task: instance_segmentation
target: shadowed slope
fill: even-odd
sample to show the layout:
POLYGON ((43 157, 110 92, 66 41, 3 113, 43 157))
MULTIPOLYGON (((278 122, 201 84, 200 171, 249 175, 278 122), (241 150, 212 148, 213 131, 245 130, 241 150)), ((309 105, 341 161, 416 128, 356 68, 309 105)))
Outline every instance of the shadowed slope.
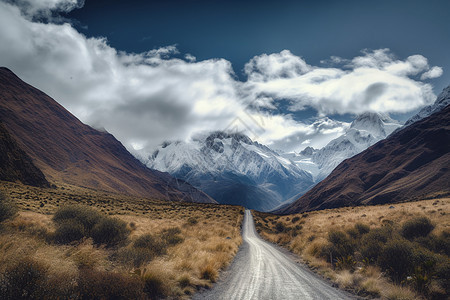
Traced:
POLYGON ((32 160, 19 146, 3 125, 4 124, 0 123, 0 180, 11 181, 19 181, 25 184, 41 187, 50 186, 43 173, 33 164, 32 160))
POLYGON ((133 195, 163 199, 202 202, 215 202, 210 197, 187 184, 173 179, 169 174, 151 170, 146 167, 129 153, 121 143, 108 133, 98 131, 82 123, 54 100, 44 93, 22 81, 9 70, 5 68, 0 68, 0 118, 7 129, 28 155, 33 159, 36 166, 40 168, 50 181, 67 183, 90 188, 133 195))

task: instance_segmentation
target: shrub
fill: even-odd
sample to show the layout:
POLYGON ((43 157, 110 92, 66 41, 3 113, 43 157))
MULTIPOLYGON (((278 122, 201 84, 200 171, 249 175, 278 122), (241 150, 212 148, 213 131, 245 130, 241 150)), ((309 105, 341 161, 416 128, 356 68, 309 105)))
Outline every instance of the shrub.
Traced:
POLYGON ((189 217, 187 221, 187 224, 190 225, 194 225, 198 223, 198 222, 197 218, 193 217, 189 217))
POLYGON ((301 218, 297 216, 293 218, 291 222, 294 223, 298 222, 300 219, 301 218))
POLYGON ((390 238, 392 236, 388 227, 384 227, 382 228, 377 228, 372 230, 368 233, 363 236, 361 240, 360 252, 362 256, 372 262, 376 262, 380 254, 383 247, 390 238))
POLYGON ((362 235, 366 234, 370 232, 370 227, 367 225, 361 223, 356 223, 355 225, 355 229, 360 233, 358 234, 362 235))
POLYGON ((340 231, 330 231, 328 235, 328 240, 330 243, 328 250, 332 257, 336 259, 351 256, 353 255, 355 246, 349 237, 344 232, 340 231))
POLYGON ((181 232, 180 228, 176 227, 172 227, 174 228, 169 228, 162 231, 161 233, 161 237, 167 244, 169 246, 175 245, 184 241, 184 239, 179 235, 181 232))
POLYGON ((284 224, 280 222, 277 222, 275 226, 275 230, 279 233, 281 233, 287 230, 286 229, 286 228, 284 224))
POLYGON ((165 243, 160 239, 155 238, 151 235, 150 234, 146 234, 137 238, 133 245, 134 248, 141 248, 150 250, 155 255, 162 255, 166 253, 166 243, 165 243))
POLYGON ((87 206, 75 205, 66 206, 61 208, 55 213, 53 217, 53 221, 58 224, 64 223, 69 220, 79 223, 84 228, 85 234, 89 236, 92 229, 103 217, 98 211, 87 206))
POLYGON ((150 299, 156 299, 165 298, 169 292, 167 285, 163 276, 158 276, 158 274, 150 272, 146 272, 142 277, 142 279, 144 283, 144 291, 146 295, 150 297, 150 299))
POLYGON ((405 240, 397 239, 390 241, 384 246, 378 259, 378 263, 381 268, 388 273, 391 278, 394 282, 399 283, 406 278, 409 273, 411 273, 414 268, 413 264, 414 262, 413 249, 410 243, 405 240))
POLYGON ((70 242, 79 240, 86 236, 85 228, 79 223, 74 220, 66 220, 58 225, 53 237, 56 242, 59 243, 70 243, 70 242))
POLYGON ((129 232, 124 221, 120 220, 116 218, 108 218, 104 217, 93 228, 91 233, 94 243, 99 244, 105 244, 108 246, 114 246, 126 240, 128 236, 129 232))
POLYGON ((115 273, 85 269, 80 270, 78 283, 79 289, 79 295, 81 299, 145 299, 144 288, 143 282, 137 277, 115 273))
POLYGON ((28 299, 40 299, 45 298, 48 294, 48 286, 47 282, 48 272, 48 266, 31 258, 26 257, 20 260, 15 264, 7 268, 4 273, 2 282, 0 286, 0 290, 3 299, 15 299, 19 298, 28 299))
POLYGON ((149 262, 155 257, 155 253, 148 249, 144 248, 126 247, 128 248, 123 248, 119 249, 119 250, 115 256, 115 259, 125 264, 131 264, 136 268, 140 267, 144 264, 149 262))
POLYGON ((0 193, 0 223, 4 221, 13 217, 17 213, 17 209, 15 205, 12 201, 10 201, 8 197, 1 192, 0 193))
POLYGON ((212 263, 208 263, 202 267, 200 271, 201 277, 203 279, 210 280, 211 282, 215 282, 217 278, 218 274, 217 270, 216 269, 212 263))
POLYGON ((402 236, 408 239, 411 239, 419 237, 424 237, 428 235, 434 228, 434 226, 431 222, 427 217, 418 217, 413 219, 412 219, 404 223, 401 229, 401 232, 402 236))
POLYGON ((61 243, 67 243, 78 240, 84 237, 92 237, 95 244, 105 244, 108 246, 113 246, 118 244, 126 239, 129 233, 126 226, 126 223, 118 219, 109 217, 100 213, 94 209, 86 206, 76 205, 62 207, 54 215, 53 220, 56 224, 56 230, 54 236, 54 241, 61 243))

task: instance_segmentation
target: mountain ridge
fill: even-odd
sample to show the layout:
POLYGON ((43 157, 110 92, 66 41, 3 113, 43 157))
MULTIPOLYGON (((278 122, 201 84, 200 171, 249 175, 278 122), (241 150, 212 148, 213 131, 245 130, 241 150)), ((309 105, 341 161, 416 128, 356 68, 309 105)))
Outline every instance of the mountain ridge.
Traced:
POLYGON ((188 142, 167 142, 157 148, 148 158, 145 162, 149 167, 168 172, 172 175, 187 181, 209 194, 220 203, 227 204, 237 204, 256 209, 267 210, 276 206, 292 196, 305 190, 313 184, 311 175, 266 146, 252 140, 242 133, 230 133, 219 131, 215 131, 207 134, 199 135, 188 142))
POLYGON ((435 193, 450 193, 450 105, 443 110, 401 129, 362 152, 340 163, 330 175, 306 193, 295 202, 276 211, 276 213, 285 214, 337 207, 357 205, 390 203, 414 199, 435 193))
POLYGON ((109 133, 96 130, 89 126, 84 124, 49 96, 23 81, 7 68, 1 67, 0 72, 0 118, 7 129, 25 152, 33 159, 33 163, 43 172, 48 180, 52 182, 62 182, 79 186, 120 193, 166 200, 178 200, 214 203, 213 199, 188 184, 181 181, 175 181, 169 174, 149 169, 128 152, 122 144, 109 133))

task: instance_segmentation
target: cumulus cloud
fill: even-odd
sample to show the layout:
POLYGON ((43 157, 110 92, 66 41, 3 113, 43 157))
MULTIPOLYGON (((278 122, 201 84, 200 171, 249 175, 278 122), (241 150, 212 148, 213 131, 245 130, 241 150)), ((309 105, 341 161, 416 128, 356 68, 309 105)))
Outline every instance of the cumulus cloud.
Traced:
POLYGON ((318 67, 307 64, 305 60, 287 50, 278 53, 255 56, 245 65, 246 81, 237 80, 230 62, 224 59, 213 59, 198 61, 191 54, 185 54, 183 59, 173 57, 179 52, 175 44, 138 54, 119 51, 109 46, 107 40, 101 37, 88 38, 79 32, 69 23, 41 22, 34 16, 62 11, 66 12, 81 6, 84 1, 68 0, 28 0, 0 1, 0 64, 9 68, 26 81, 49 94, 83 121, 97 128, 104 128, 116 136, 129 149, 151 149, 165 140, 187 140, 197 132, 207 130, 226 130, 244 131, 252 138, 278 149, 299 151, 307 145, 321 147, 344 132, 349 123, 333 121, 325 116, 330 113, 360 113, 366 111, 393 112, 406 112, 430 103, 434 98, 430 85, 411 78, 423 72, 423 78, 435 78, 440 71, 434 67, 430 69, 425 57, 417 55, 398 61, 388 49, 368 51, 351 60, 335 57, 331 59, 334 67, 318 67), (312 107, 318 111, 318 116, 311 121, 296 120, 287 110, 278 110, 278 100, 289 100, 291 111, 312 107))
POLYGON ((343 64, 344 68, 330 67, 325 68, 308 66, 302 59, 286 51, 282 57, 289 57, 289 61, 295 61, 292 65, 305 67, 280 68, 279 58, 280 54, 263 55, 254 57, 247 65, 245 70, 248 76, 247 90, 253 98, 261 94, 276 99, 292 99, 291 110, 302 110, 306 107, 313 107, 323 115, 338 113, 339 114, 350 113, 357 114, 368 111, 404 113, 431 103, 435 100, 431 85, 410 78, 429 68, 427 59, 420 55, 410 56, 404 60, 397 60, 387 48, 371 51, 365 50, 362 55, 349 60, 333 57, 330 61, 343 64))
POLYGON ((421 79, 422 80, 437 78, 443 75, 443 70, 441 67, 435 66, 428 71, 422 74, 421 79))

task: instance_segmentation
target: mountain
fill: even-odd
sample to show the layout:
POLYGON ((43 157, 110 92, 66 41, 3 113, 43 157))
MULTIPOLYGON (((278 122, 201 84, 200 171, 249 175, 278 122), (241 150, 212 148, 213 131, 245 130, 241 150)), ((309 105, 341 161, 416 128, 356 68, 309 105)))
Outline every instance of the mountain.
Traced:
POLYGON ((277 213, 287 214, 314 210, 347 206, 389 203, 417 199, 438 193, 450 194, 450 105, 443 110, 410 125, 398 131, 359 154, 343 162, 325 179, 293 203, 278 210, 277 213))
POLYGON ((188 142, 168 142, 158 147, 155 151, 146 161, 147 166, 161 171, 168 172, 175 177, 185 180, 210 195, 220 203, 225 204, 238 204, 249 208, 261 210, 270 210, 284 201, 298 194, 306 191, 313 183, 312 176, 307 172, 299 168, 291 161, 282 157, 277 153, 265 146, 253 141, 248 137, 239 133, 213 132, 208 134, 199 135, 188 142))
POLYGON ((405 122, 405 126, 407 126, 424 118, 428 116, 441 110, 450 104, 450 86, 449 86, 443 90, 439 95, 436 100, 432 105, 427 106, 422 109, 415 115, 405 122))
POLYGON ((213 203, 213 199, 184 182, 175 180, 169 174, 149 169, 127 151, 124 146, 109 133, 96 130, 82 123, 54 100, 44 93, 20 80, 16 75, 6 68, 0 68, 0 119, 7 130, 18 144, 33 161, 34 165, 41 170, 49 181, 56 183, 61 182, 89 188, 151 198, 213 203))
POLYGON ((4 126, 0 122, 0 180, 13 182, 18 181, 22 182, 24 184, 41 187, 48 187, 49 184, 44 175, 33 163, 31 158, 23 151, 14 139, 9 133, 4 126))
POLYGON ((315 177, 317 182, 320 181, 330 174, 336 166, 344 160, 353 156, 361 152, 377 142, 385 138, 395 130, 401 126, 398 122, 392 120, 389 116, 378 113, 373 113, 369 112, 360 115, 352 122, 349 129, 341 136, 331 141, 324 147, 319 150, 313 152, 309 149, 307 153, 312 153, 310 157, 312 162, 316 165, 319 171, 315 177))

